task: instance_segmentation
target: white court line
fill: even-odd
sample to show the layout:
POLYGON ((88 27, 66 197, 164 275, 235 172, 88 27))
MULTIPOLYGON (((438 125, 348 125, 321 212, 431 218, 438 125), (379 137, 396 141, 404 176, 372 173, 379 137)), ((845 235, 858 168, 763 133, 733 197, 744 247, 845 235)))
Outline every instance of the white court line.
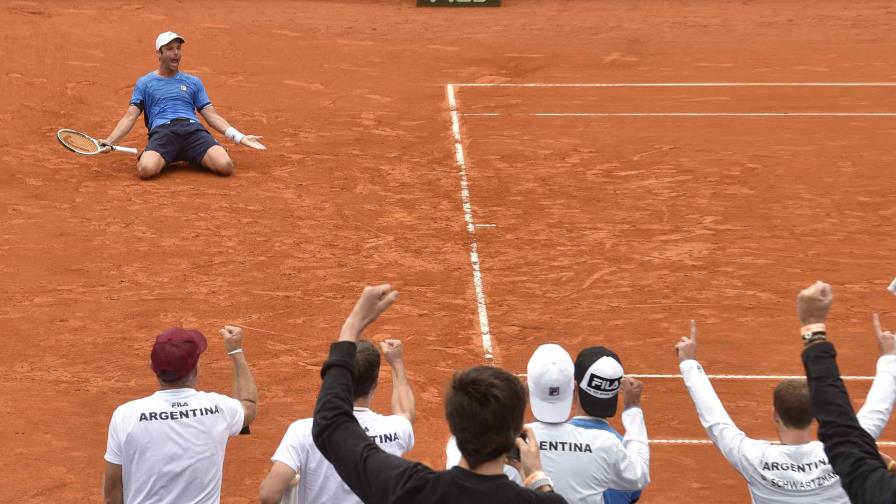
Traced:
POLYGON ((896 82, 681 82, 679 83, 467 83, 457 84, 453 86, 462 87, 576 87, 616 88, 623 87, 798 87, 802 86, 811 87, 896 87, 896 82))
POLYGON ((870 112, 866 113, 858 112, 763 112, 749 113, 681 112, 653 113, 645 112, 643 113, 465 113, 460 115, 464 116, 493 117, 508 117, 519 116, 542 117, 829 117, 891 117, 896 116, 896 112, 870 112))
MULTIPOLYGON (((792 379, 805 379, 806 377, 802 375, 748 375, 720 374, 716 375, 710 374, 707 377, 712 380, 749 380, 766 381, 792 379)), ((639 379, 682 379, 682 375, 678 374, 626 374, 626 376, 639 379)), ((840 377, 844 380, 849 381, 872 381, 874 376, 845 375, 840 377)), ((514 375, 518 377, 527 377, 526 372, 514 375)))
POLYGON ((450 112, 452 129, 455 145, 455 155, 460 177, 461 195, 466 226, 470 239, 470 257, 483 347, 486 359, 493 359, 493 351, 483 284, 475 232, 476 226, 474 222, 461 135, 460 124, 454 85, 448 84, 446 88, 450 112))
MULTIPOLYGON (((700 439, 650 439, 647 441, 651 444, 666 445, 710 445, 714 444, 710 440, 700 439)), ((876 445, 883 446, 896 446, 896 441, 878 441, 876 445)), ((773 444, 780 444, 780 442, 776 440, 766 440, 773 444)))

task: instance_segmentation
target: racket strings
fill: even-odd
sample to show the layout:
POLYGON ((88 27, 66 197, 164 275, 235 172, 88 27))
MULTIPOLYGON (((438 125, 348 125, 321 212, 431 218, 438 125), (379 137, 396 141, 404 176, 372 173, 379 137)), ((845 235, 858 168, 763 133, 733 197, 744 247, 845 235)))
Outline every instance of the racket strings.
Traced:
POLYGON ((66 145, 75 151, 86 154, 92 154, 98 152, 99 150, 98 146, 89 138, 75 132, 61 132, 59 135, 59 139, 66 145))

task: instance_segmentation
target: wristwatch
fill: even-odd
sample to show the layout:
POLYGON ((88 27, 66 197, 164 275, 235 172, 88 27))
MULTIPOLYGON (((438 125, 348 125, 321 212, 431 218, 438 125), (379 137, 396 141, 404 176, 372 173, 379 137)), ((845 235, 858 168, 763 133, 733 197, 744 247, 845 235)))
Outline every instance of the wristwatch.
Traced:
POLYGON ((801 336, 805 345, 818 341, 822 341, 826 340, 826 331, 815 330, 817 331, 812 331, 802 332, 801 336))

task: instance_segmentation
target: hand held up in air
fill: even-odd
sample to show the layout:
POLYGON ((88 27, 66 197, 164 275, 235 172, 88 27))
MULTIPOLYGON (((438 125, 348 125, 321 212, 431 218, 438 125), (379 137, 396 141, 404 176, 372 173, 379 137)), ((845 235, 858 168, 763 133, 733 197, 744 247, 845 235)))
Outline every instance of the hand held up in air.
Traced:
POLYGON ((242 330, 240 327, 227 325, 218 332, 222 337, 225 349, 228 354, 242 349, 242 330))
POLYGON ((697 344, 697 328, 695 320, 690 320, 690 337, 682 337, 678 343, 674 346, 680 363, 688 360, 696 360, 697 344))
POLYGON ((395 364, 403 361, 403 346, 401 340, 391 339, 387 339, 379 344, 385 359, 393 368, 395 364))
POLYGON ((896 355, 896 336, 893 332, 882 330, 880 322, 879 315, 875 313, 872 320, 881 355, 896 355))
POLYGON ((623 399, 624 410, 633 407, 640 407, 641 403, 641 397, 643 390, 643 383, 637 379, 626 376, 622 377, 621 392, 623 399))
POLYGON ((824 323, 830 311, 832 303, 832 290, 830 285, 821 281, 817 281, 800 292, 797 299, 797 310, 800 322, 804 326, 811 324, 824 323))
POLYGON ((400 294, 388 284, 365 287, 349 316, 345 320, 340 334, 339 341, 357 341, 366 327, 378 318, 380 314, 393 304, 400 294))

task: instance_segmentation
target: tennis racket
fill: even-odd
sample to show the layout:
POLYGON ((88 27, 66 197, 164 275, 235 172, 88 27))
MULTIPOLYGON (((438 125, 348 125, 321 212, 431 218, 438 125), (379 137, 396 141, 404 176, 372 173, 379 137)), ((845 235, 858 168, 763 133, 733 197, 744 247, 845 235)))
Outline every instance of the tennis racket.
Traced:
POLYGON ((134 148, 118 146, 101 146, 97 140, 90 136, 84 133, 69 129, 59 129, 56 135, 58 141, 67 149, 81 155, 96 155, 104 152, 104 147, 110 147, 112 151, 116 151, 136 155, 139 151, 134 148))

